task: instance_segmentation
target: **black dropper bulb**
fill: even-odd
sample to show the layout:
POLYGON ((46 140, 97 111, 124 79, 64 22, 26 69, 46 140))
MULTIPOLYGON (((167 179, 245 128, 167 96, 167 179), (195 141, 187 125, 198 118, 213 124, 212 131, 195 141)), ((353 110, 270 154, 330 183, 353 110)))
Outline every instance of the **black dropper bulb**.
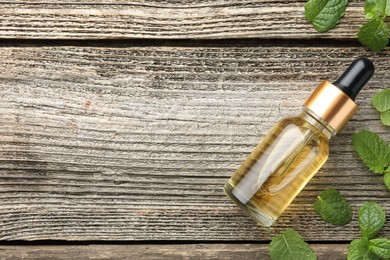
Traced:
POLYGON ((354 100, 360 91, 369 80, 372 76, 374 72, 374 65, 369 59, 361 57, 352 62, 352 63, 340 77, 340 78, 332 84, 336 86, 353 100, 354 100))

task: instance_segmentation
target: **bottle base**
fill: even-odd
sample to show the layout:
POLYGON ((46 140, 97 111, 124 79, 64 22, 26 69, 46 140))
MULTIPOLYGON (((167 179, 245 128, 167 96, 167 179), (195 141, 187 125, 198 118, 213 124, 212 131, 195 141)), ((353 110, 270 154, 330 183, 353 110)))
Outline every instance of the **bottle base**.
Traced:
POLYGON ((226 196, 230 199, 236 204, 253 219, 259 223, 261 225, 265 227, 269 227, 277 220, 268 214, 262 210, 256 207, 249 201, 245 204, 244 204, 239 200, 236 197, 233 193, 234 188, 228 183, 226 183, 224 187, 224 192, 226 196))

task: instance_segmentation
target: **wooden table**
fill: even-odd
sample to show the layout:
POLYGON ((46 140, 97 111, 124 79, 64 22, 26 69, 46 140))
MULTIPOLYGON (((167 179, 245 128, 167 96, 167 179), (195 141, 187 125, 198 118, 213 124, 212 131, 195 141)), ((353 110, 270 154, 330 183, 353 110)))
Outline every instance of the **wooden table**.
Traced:
MULTIPOLYGON (((305 21, 303 11, 304 1, 242 0, 167 0, 163 1, 123 0, 62 0, 40 1, 15 0, 0 2, 0 98, 0 156, 0 259, 65 259, 69 258, 118 259, 268 259, 267 247, 272 236, 282 233, 286 228, 293 228, 302 234, 322 259, 345 259, 348 242, 360 235, 355 215, 359 206, 369 199, 378 202, 385 208, 390 223, 390 192, 386 191, 381 177, 370 173, 357 156, 351 144, 351 134, 364 129, 374 131, 390 141, 390 131, 380 123, 378 114, 369 103, 373 94, 390 85, 390 49, 377 53, 369 52, 356 41, 355 34, 364 20, 362 2, 351 2, 342 23, 329 33, 319 34, 305 21), (298 113, 303 102, 323 79, 335 80, 351 61, 360 55, 373 59, 377 69, 375 75, 358 99, 360 110, 341 133, 332 140, 330 159, 272 228, 261 228, 224 196, 222 188, 225 182, 274 123, 281 117, 298 113), (355 219, 345 227, 336 227, 326 223, 315 213, 312 206, 317 195, 326 187, 336 187, 352 203, 355 219)), ((390 237, 390 224, 387 224, 380 235, 390 237)))

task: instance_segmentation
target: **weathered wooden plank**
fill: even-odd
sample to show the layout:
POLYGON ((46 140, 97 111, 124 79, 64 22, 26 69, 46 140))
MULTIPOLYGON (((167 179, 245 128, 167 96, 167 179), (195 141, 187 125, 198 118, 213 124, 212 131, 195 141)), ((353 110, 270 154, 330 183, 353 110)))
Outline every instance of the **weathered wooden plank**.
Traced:
MULTIPOLYGON (((269 260, 268 250, 267 252, 268 245, 262 244, 189 244, 185 245, 98 245, 76 246, 0 246, 0 258, 4 260, 29 259, 79 259, 81 255, 83 259, 146 259, 150 260, 155 259, 245 259, 260 259, 269 260)), ((346 259, 347 244, 315 244, 311 246, 317 255, 319 260, 323 259, 342 260, 346 259)))
POLYGON ((35 1, 18 0, 16 1, 0 1, 0 38, 37 39, 132 39, 136 38, 157 39, 215 39, 240 38, 288 39, 292 38, 307 39, 320 38, 343 39, 355 39, 358 29, 364 22, 363 3, 359 1, 350 3, 341 24, 335 29, 327 33, 317 33, 304 18, 304 7, 305 1, 287 0, 281 1, 270 0, 252 1, 243 0, 217 1, 205 1, 193 0, 184 2, 175 0, 159 1, 118 1, 112 0, 108 1, 88 0, 79 1, 71 0, 35 1))
MULTIPOLYGON (((390 141, 389 129, 381 125, 378 114, 370 105, 371 95, 389 84, 390 52, 366 53, 363 48, 277 47, 117 47, 12 47, 0 48, 0 162, 0 238, 4 240, 25 240, 48 239, 83 240, 267 240, 291 226, 301 232, 307 241, 350 240, 359 235, 356 220, 344 227, 334 227, 323 222, 315 213, 311 205, 320 191, 329 186, 339 188, 351 201, 355 211, 366 199, 380 202, 390 215, 390 194, 383 185, 381 177, 370 173, 357 157, 351 145, 351 134, 361 129, 376 131, 390 141), (354 58, 364 55, 372 57, 377 67, 376 75, 358 99, 361 109, 340 135, 331 142, 331 157, 324 167, 272 228, 260 228, 225 197, 222 190, 224 183, 278 118, 298 112, 302 103, 322 79, 334 80, 354 58)), ((386 225, 382 235, 390 236, 390 226, 386 225)))

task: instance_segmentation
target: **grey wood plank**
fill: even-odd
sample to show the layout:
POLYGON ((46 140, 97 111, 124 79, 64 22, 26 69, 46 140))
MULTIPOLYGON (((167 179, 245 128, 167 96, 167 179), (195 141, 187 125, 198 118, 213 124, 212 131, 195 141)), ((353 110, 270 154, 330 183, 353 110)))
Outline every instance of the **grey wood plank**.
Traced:
MULTIPOLYGON (((0 246, 0 258, 6 260, 27 259, 80 259, 80 255, 84 259, 146 259, 150 260, 155 259, 245 259, 260 259, 269 260, 268 245, 260 244, 191 244, 189 245, 98 245, 76 246, 0 246)), ((311 246, 317 255, 319 260, 323 259, 342 260, 346 259, 347 248, 348 244, 315 244, 311 246)))
MULTIPOLYGON (((315 47, 145 47, 90 47, 60 46, 56 47, 0 47, 0 189, 0 240, 31 240, 48 239, 71 240, 250 240, 265 241, 291 227, 302 233, 307 241, 352 240, 360 234, 355 220, 345 227, 337 227, 324 223, 311 207, 318 193, 328 186, 338 188, 351 202, 356 213, 358 206, 368 200, 378 201, 390 213, 390 194, 383 185, 381 176, 370 173, 354 152, 351 143, 351 134, 363 129, 378 132, 385 140, 390 140, 389 130, 380 123, 378 113, 369 105, 372 95, 389 84, 390 52, 366 53, 363 48, 315 47), (322 79, 334 80, 354 58, 364 55, 373 59, 377 67, 376 75, 357 100, 361 109, 343 131, 331 141, 331 155, 327 163, 272 228, 260 228, 226 198, 222 190, 223 185, 272 125, 281 117, 298 113, 303 102, 322 79)), ((387 224, 382 234, 390 236, 390 228, 387 224)))
POLYGON ((317 33, 305 19, 304 14, 304 7, 305 1, 287 0, 281 1, 270 0, 252 1, 245 0, 213 1, 190 0, 185 2, 176 0, 158 1, 119 1, 111 0, 107 1, 89 0, 78 1, 72 0, 34 1, 18 0, 16 1, 0 1, 0 38, 21 39, 133 39, 137 38, 148 39, 215 39, 240 38, 288 39, 292 38, 305 39, 323 38, 334 39, 356 39, 356 34, 359 28, 365 21, 363 10, 363 2, 359 1, 351 2, 345 13, 345 17, 337 28, 327 33, 317 33))

